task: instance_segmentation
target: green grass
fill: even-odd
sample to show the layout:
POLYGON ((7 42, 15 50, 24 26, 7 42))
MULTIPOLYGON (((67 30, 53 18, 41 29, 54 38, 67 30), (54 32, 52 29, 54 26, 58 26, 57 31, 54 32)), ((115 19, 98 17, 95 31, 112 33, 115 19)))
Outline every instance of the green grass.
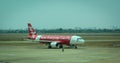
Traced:
POLYGON ((13 33, 11 34, 0 34, 0 41, 25 41, 23 40, 27 39, 27 34, 21 34, 17 33, 13 33))

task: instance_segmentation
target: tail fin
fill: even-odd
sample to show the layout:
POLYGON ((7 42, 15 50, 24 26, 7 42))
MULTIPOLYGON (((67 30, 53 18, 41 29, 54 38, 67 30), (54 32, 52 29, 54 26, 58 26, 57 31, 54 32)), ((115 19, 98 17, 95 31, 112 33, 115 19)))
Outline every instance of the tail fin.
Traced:
POLYGON ((30 39, 34 40, 36 37, 38 35, 32 27, 31 23, 28 23, 28 33, 29 31, 28 39, 30 39))

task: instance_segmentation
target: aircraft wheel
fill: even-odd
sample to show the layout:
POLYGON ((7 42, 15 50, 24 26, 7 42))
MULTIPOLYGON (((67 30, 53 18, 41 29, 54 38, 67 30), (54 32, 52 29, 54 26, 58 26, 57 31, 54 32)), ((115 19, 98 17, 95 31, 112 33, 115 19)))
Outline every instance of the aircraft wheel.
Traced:
POLYGON ((77 45, 73 44, 72 43, 71 47, 77 49, 77 45))
POLYGON ((52 48, 53 47, 49 45, 48 48, 52 48))
POLYGON ((59 44, 59 48, 63 48, 63 45, 61 44, 59 44))
POLYGON ((75 44, 74 48, 77 49, 77 46, 75 44))

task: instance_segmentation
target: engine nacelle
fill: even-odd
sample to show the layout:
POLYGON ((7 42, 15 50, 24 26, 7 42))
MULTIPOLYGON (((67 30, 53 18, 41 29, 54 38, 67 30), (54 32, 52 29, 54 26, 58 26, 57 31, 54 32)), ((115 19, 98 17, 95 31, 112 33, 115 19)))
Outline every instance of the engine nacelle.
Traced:
POLYGON ((58 43, 56 42, 51 42, 50 45, 52 47, 57 47, 58 45, 58 43))

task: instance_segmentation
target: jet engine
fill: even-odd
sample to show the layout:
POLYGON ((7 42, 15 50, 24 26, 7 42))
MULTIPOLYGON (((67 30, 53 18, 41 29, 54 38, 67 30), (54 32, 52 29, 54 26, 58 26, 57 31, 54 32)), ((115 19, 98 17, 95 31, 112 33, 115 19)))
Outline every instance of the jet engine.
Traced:
POLYGON ((56 42, 51 42, 50 45, 52 47, 57 47, 58 45, 58 43, 56 42))

